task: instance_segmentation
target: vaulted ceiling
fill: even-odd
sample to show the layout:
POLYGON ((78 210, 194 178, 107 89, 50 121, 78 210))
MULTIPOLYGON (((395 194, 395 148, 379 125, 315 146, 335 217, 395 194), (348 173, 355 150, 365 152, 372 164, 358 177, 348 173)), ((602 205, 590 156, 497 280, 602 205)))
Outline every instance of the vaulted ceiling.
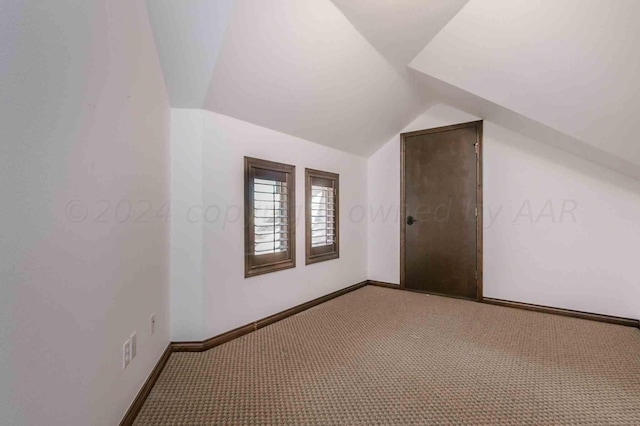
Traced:
POLYGON ((640 112, 640 24, 640 2, 636 0, 599 1, 593 0, 472 0, 456 15, 410 63, 410 67, 545 125, 598 149, 640 165, 640 138, 636 131, 637 116, 640 112))
POLYGON ((353 26, 334 4, 326 0, 238 0, 232 14, 204 104, 204 108, 333 147, 364 155, 369 154, 400 130, 407 120, 414 117, 425 109, 424 99, 367 41, 353 26))
POLYGON ((433 103, 446 103, 539 139, 640 178, 640 145, 634 133, 635 116, 640 112, 640 50, 639 1, 633 0, 420 0, 204 0, 146 0, 173 108, 203 108, 359 155, 369 156, 433 103))

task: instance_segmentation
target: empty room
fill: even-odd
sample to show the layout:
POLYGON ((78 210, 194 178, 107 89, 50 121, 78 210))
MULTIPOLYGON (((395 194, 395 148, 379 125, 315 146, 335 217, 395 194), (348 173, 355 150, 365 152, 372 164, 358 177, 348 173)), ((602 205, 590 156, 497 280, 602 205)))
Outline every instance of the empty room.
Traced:
POLYGON ((0 0, 0 424, 9 426, 220 425, 640 425, 640 134, 640 0, 0 0))

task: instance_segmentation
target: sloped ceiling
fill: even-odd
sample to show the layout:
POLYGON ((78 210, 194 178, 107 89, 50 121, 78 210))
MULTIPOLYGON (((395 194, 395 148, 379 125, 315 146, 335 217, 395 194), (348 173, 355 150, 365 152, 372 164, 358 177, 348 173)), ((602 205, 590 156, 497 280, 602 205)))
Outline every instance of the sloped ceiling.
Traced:
POLYGON ((358 155, 369 156, 433 103, 445 103, 480 116, 572 152, 634 176, 640 176, 640 147, 634 134, 634 122, 640 110, 640 24, 640 1, 634 0, 407 0, 146 0, 173 108, 204 108, 358 155))
POLYGON ((414 38, 406 27, 403 41, 384 47, 378 42, 398 26, 399 20, 383 34, 370 31, 375 19, 387 13, 390 2, 379 2, 375 15, 351 16, 358 21, 357 29, 331 0, 191 0, 178 2, 171 0, 147 0, 147 5, 173 107, 206 109, 359 155, 367 156, 374 152, 429 106, 431 99, 427 92, 416 89, 415 83, 406 72, 406 63, 430 40, 465 1, 455 0, 445 8, 440 0, 408 0, 402 16, 413 16, 414 12, 429 19, 426 24, 413 20, 414 38), (394 48, 402 49, 402 55, 393 57, 394 48), (397 62, 400 56, 405 63, 397 62))
POLYGON ((371 0, 331 0, 367 40, 394 66, 404 68, 442 28, 446 23, 458 13, 469 0, 431 0, 409 1, 371 0))
POLYGON ((172 107, 179 108, 200 108, 203 104, 230 16, 234 0, 187 0, 179 2, 172 0, 147 0, 147 8, 165 78, 167 89, 172 107))
POLYGON ((636 0, 603 1, 599 0, 471 0, 409 64, 414 69, 543 124, 603 151, 640 165, 640 145, 637 135, 637 117, 640 112, 640 24, 640 2, 636 0))
POLYGON ((640 165, 596 146, 589 144, 569 135, 493 102, 487 100, 436 78, 414 71, 415 78, 422 84, 423 90, 427 90, 441 103, 492 122, 504 128, 525 136, 533 140, 540 141, 564 151, 592 161, 636 179, 640 180, 640 165))
POLYGON ((204 106, 207 109, 350 152, 367 155, 372 153, 426 107, 421 94, 415 92, 403 78, 362 36, 330 1, 306 0, 243 0, 236 3, 204 106))

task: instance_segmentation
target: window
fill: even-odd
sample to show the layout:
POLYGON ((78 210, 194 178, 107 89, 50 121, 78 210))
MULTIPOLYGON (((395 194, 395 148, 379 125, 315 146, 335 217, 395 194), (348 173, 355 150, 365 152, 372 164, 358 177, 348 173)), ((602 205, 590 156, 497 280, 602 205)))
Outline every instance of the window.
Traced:
POLYGON ((339 195, 338 191, 339 181, 339 175, 332 173, 309 169, 305 169, 306 181, 306 264, 339 258, 339 195))
POLYGON ((245 157, 245 277, 252 276, 295 267, 295 166, 288 165, 254 158, 245 157))

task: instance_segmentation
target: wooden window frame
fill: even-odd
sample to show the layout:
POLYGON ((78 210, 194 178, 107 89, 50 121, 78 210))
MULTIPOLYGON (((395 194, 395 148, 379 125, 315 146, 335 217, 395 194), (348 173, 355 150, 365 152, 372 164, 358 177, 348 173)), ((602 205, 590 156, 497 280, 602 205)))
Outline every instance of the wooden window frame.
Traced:
POLYGON ((296 267, 296 248, 295 185, 296 167, 291 165, 249 157, 244 157, 245 218, 245 278, 296 267), (288 227, 287 250, 283 252, 255 255, 255 214, 254 191, 254 178, 257 170, 269 172, 284 173, 286 177, 287 189, 287 213, 288 227))
POLYGON ((340 205, 339 198, 340 193, 339 188, 339 174, 306 168, 305 171, 305 191, 306 207, 305 211, 306 239, 305 261, 307 265, 311 264, 339 258, 339 237, 340 233, 339 206, 340 205), (320 247, 312 247, 311 228, 311 190, 313 178, 317 178, 331 181, 335 192, 335 240, 334 244, 320 247))

